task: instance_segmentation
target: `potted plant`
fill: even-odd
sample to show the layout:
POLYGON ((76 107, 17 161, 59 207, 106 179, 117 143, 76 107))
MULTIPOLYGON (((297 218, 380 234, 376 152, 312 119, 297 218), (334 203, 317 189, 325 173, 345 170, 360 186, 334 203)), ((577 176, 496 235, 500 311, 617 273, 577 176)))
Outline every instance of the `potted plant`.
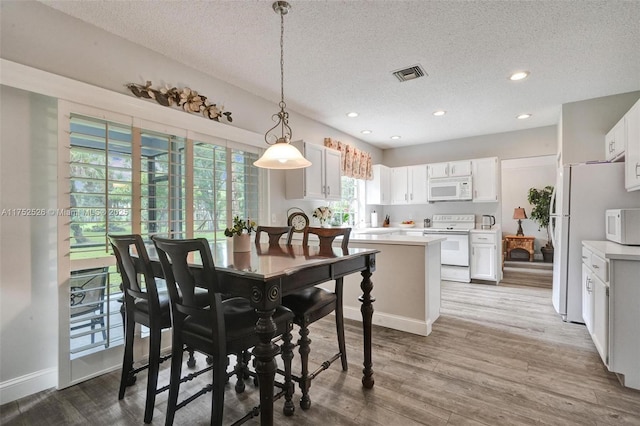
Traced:
POLYGON ((233 227, 225 229, 224 234, 228 237, 233 237, 233 252, 246 252, 250 251, 250 233, 255 230, 256 223, 247 219, 246 221, 239 218, 239 216, 235 216, 233 219, 233 227))
POLYGON ((550 204, 554 187, 549 185, 542 189, 530 188, 528 194, 528 201, 533 207, 530 214, 530 218, 539 225, 539 230, 545 227, 547 234, 547 242, 545 246, 541 247, 544 262, 552 262, 553 258, 554 248, 550 236, 549 222, 550 220, 550 204))

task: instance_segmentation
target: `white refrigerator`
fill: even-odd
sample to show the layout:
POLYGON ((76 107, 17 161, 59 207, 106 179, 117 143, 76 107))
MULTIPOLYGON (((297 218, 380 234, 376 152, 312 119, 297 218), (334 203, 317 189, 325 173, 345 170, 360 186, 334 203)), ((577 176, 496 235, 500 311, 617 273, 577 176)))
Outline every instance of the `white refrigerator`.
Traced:
POLYGON ((554 247, 552 303, 555 309, 565 321, 583 323, 582 312, 581 272, 582 256, 581 240, 605 240, 605 209, 640 207, 640 191, 626 192, 624 181, 624 162, 617 163, 588 163, 565 166, 558 170, 557 182, 551 202, 550 233, 554 247))

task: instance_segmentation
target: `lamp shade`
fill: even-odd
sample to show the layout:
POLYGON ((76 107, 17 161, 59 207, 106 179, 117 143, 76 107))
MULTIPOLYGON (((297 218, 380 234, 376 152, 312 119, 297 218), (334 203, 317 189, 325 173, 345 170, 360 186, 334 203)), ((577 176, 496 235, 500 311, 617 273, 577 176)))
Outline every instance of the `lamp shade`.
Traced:
POLYGON ((527 219, 527 216, 524 208, 519 207, 514 209, 513 219, 519 219, 517 220, 527 219))
POLYGON ((292 145, 286 142, 277 142, 269 147, 259 159, 253 163, 257 167, 271 169, 280 169, 282 170, 303 168, 311 166, 311 162, 304 158, 300 151, 292 145))

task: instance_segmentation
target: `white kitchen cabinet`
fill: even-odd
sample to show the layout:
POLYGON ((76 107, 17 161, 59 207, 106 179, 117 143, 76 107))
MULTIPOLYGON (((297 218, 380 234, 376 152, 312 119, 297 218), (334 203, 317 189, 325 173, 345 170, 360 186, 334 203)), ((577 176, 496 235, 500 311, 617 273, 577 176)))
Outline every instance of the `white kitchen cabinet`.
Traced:
POLYGON ((640 190, 640 100, 624 115, 625 125, 625 148, 626 152, 625 157, 625 186, 628 191, 640 190))
POLYGON ((594 303, 593 302, 593 280, 591 271, 587 265, 583 262, 582 267, 582 317, 585 323, 585 325, 590 334, 593 332, 594 303))
POLYGON ((365 195, 366 204, 381 205, 386 205, 391 204, 391 172, 390 168, 380 164, 372 165, 373 180, 366 180, 366 197, 365 195))
POLYGON ((498 230, 472 230, 470 234, 470 243, 471 247, 470 262, 470 278, 499 282, 500 278, 499 275, 498 253, 500 253, 498 230))
POLYGON ((582 313, 585 324, 604 363, 608 366, 608 327, 609 323, 608 312, 609 297, 608 282, 608 261, 594 253, 583 245, 582 250, 582 313))
POLYGON ((624 155, 625 149, 625 122, 624 117, 605 135, 605 159, 608 161, 615 161, 619 159, 624 155))
POLYGON ((640 390, 640 334, 637 329, 640 322, 640 287, 637 280, 640 275, 640 246, 626 246, 606 241, 583 241, 583 276, 589 276, 592 300, 589 306, 592 323, 588 328, 595 346, 608 369, 617 374, 624 386, 640 390), (585 252, 591 255, 585 256, 585 252))
POLYGON ((308 159, 312 164, 310 167, 286 171, 286 199, 324 200, 328 201, 341 199, 341 152, 320 145, 307 143, 303 141, 296 141, 291 143, 302 152, 304 157, 308 159))
POLYGON ((391 168, 391 204, 427 204, 427 165, 416 165, 414 166, 397 167, 391 168))
POLYGON ((431 178, 456 177, 457 176, 467 176, 471 175, 471 160, 464 160, 462 161, 449 162, 429 164, 428 167, 428 177, 431 178))
POLYGON ((498 157, 489 157, 491 158, 471 159, 472 169, 473 195, 473 202, 498 202, 498 157))

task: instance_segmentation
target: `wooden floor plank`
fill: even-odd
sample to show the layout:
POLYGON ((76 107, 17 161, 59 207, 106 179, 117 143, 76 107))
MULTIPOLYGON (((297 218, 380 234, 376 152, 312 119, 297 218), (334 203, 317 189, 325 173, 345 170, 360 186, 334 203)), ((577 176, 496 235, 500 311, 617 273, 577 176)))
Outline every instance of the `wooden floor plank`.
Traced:
MULTIPOLYGON (((375 387, 371 390, 362 389, 362 330, 360 322, 347 320, 345 325, 349 370, 343 373, 338 362, 317 377, 311 388, 312 407, 305 411, 299 408, 299 389, 295 395, 296 411, 293 417, 282 415, 282 399, 276 402, 275 424, 300 426, 407 425, 489 426, 500 425, 640 425, 640 392, 622 387, 616 377, 605 368, 584 325, 562 322, 551 306, 551 289, 513 285, 493 285, 443 282, 441 316, 434 324, 432 335, 425 337, 373 326, 373 354, 375 387)), ((116 371, 60 391, 49 390, 0 406, 0 422, 3 426, 76 425, 143 425, 146 376, 141 374, 136 384, 128 389, 124 401, 116 400, 120 372, 116 371)), ((310 362, 314 369, 337 350, 334 318, 330 316, 312 325, 310 362)), ((225 424, 229 424, 258 404, 258 389, 248 380, 245 393, 235 394, 233 377, 225 393, 225 424)), ((209 423, 211 393, 178 411, 175 425, 200 425, 209 423)), ((165 392, 157 397, 153 424, 163 424, 167 398, 165 392)), ((167 383, 169 364, 164 363, 160 375, 160 383, 167 383)), ((180 391, 194 391, 203 384, 193 380, 180 391)), ((300 371, 297 351, 293 371, 300 371)), ((253 419, 246 424, 259 425, 258 419, 253 419)), ((204 358, 198 356, 198 365, 204 365, 204 358)), ((203 381, 210 380, 210 375, 203 375, 203 381)))

